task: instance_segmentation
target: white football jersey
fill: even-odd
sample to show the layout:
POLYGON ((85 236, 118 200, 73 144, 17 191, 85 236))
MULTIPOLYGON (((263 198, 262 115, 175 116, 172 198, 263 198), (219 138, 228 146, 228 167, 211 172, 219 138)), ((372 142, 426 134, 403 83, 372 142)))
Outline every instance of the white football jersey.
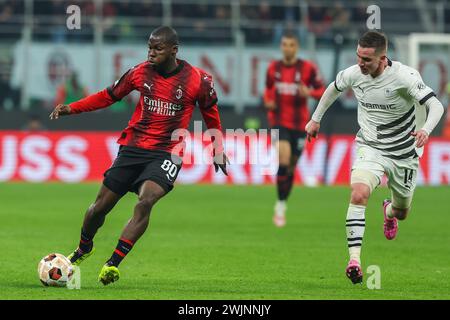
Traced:
POLYGON ((423 155, 423 148, 415 148, 415 138, 411 136, 411 132, 420 130, 426 121, 426 108, 424 104, 427 100, 435 95, 432 89, 424 84, 418 71, 397 61, 388 60, 388 65, 380 76, 373 78, 369 75, 362 74, 357 64, 339 72, 334 83, 336 90, 342 91, 348 88, 352 89, 358 102, 358 121, 360 128, 356 137, 356 141, 381 150, 384 156, 394 159, 405 159, 423 155))

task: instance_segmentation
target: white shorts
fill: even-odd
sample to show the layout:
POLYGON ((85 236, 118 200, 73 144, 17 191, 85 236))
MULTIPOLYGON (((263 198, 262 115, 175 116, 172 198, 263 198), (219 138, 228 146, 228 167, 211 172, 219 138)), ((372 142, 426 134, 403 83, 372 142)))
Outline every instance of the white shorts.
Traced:
POLYGON ((369 146, 357 143, 357 156, 352 168, 352 171, 356 169, 368 171, 375 175, 378 179, 378 185, 379 185, 384 174, 386 174, 388 178, 388 186, 391 191, 392 195, 393 206, 399 208, 407 208, 410 206, 416 185, 417 172, 419 165, 419 158, 411 158, 402 160, 398 160, 384 157, 380 151, 369 146))

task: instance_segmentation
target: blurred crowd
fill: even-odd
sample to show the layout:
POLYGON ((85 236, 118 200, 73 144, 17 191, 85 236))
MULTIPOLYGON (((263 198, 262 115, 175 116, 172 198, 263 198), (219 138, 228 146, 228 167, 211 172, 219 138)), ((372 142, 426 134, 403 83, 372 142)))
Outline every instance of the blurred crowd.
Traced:
MULTIPOLYGON (((21 90, 11 86, 11 76, 15 58, 8 52, 8 46, 21 38, 27 21, 32 23, 32 40, 39 41, 88 43, 94 40, 95 28, 101 28, 104 41, 108 43, 146 41, 151 30, 160 25, 169 23, 178 31, 182 44, 231 44, 237 27, 241 30, 247 44, 258 45, 277 45, 283 33, 287 31, 297 33, 301 43, 305 43, 309 35, 314 34, 317 44, 324 43, 330 44, 337 34, 342 34, 351 39, 356 37, 366 30, 367 7, 372 3, 368 0, 339 0, 335 1, 291 0, 240 0, 238 11, 232 5, 233 1, 219 0, 171 0, 170 7, 165 0, 104 0, 101 9, 97 8, 95 0, 31 0, 32 7, 25 7, 25 0, 0 0, 0 109, 12 110, 18 108, 21 98, 21 90), (69 30, 66 25, 66 20, 70 14, 66 13, 68 5, 78 5, 81 10, 81 30, 69 30), (28 11, 32 11, 32 20, 25 19, 28 11), (240 13, 237 26, 235 17, 236 13, 240 13)), ((397 25, 396 32, 401 33, 401 26, 407 30, 413 24, 421 27, 419 7, 413 5, 403 9, 400 15, 394 2, 399 0, 392 0, 382 11, 383 27, 392 21, 397 25)), ((74 98, 80 98, 88 93, 78 82, 76 75, 71 75, 58 89, 56 101, 46 102, 43 108, 48 108, 56 103, 65 103, 74 98)), ((447 28, 450 26, 450 4, 447 0, 443 15, 447 28)), ((126 111, 132 102, 124 100, 121 105, 117 104, 112 111, 126 111)), ((431 0, 430 9, 434 3, 443 0, 431 0)), ((34 100, 33 107, 40 104, 34 100)))
MULTIPOLYGON (((64 41, 92 41, 94 36, 94 16, 103 15, 100 24, 106 41, 124 41, 147 37, 151 29, 164 23, 164 14, 167 10, 162 0, 125 0, 103 1, 103 9, 98 13, 93 0, 35 0, 33 6, 33 38, 37 40, 64 41), (67 7, 74 4, 81 8, 81 30, 72 30, 66 29, 67 7)), ((293 29, 302 38, 309 33, 313 33, 320 39, 328 40, 337 33, 358 32, 365 27, 365 22, 368 16, 366 12, 369 1, 331 1, 325 5, 316 1, 281 0, 277 2, 265 0, 258 1, 240 0, 240 29, 245 33, 247 43, 276 43, 285 29, 293 29)), ((228 42, 232 40, 233 30, 233 9, 230 1, 179 1, 173 1, 169 10, 172 24, 179 32, 184 42, 228 42)), ((16 39, 20 37, 22 28, 25 22, 24 15, 25 9, 24 0, 0 0, 0 36, 4 39, 16 39)))

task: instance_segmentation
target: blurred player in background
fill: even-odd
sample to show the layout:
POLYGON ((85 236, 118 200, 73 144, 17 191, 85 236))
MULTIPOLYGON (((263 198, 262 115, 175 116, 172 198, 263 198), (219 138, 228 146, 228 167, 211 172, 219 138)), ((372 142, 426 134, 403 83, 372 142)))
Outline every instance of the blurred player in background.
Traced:
POLYGON ((275 205, 273 221, 276 226, 283 227, 286 223, 285 215, 287 207, 286 203, 292 188, 294 177, 295 168, 304 146, 306 135, 304 128, 309 118, 308 99, 310 97, 319 100, 325 89, 316 65, 310 61, 298 58, 299 44, 298 38, 292 33, 285 33, 281 40, 282 59, 270 63, 266 76, 266 86, 264 94, 264 105, 268 112, 268 119, 271 129, 279 129, 279 143, 277 147, 279 154, 279 166, 277 176, 277 186, 278 200, 275 205))
MULTIPOLYGON (((211 76, 199 68, 192 66, 186 61, 177 59, 178 45, 178 35, 171 27, 159 27, 151 33, 148 43, 148 60, 130 69, 111 86, 97 93, 67 105, 59 104, 50 115, 50 119, 56 119, 60 116, 92 111, 107 107, 120 100, 134 90, 140 91, 141 96, 127 127, 122 133, 118 141, 120 146, 118 155, 111 167, 105 172, 103 183, 95 201, 88 209, 85 216, 78 248, 68 257, 75 266, 94 253, 93 240, 95 235, 104 222, 106 216, 120 199, 129 191, 134 192, 138 195, 138 201, 134 209, 134 214, 125 227, 114 251, 100 272, 99 279, 104 285, 117 281, 120 275, 118 266, 147 228, 151 210, 157 201, 171 191, 182 164, 180 153, 175 151, 179 145, 179 140, 172 140, 172 132, 177 129, 187 129, 196 103, 209 129, 222 130, 217 103, 217 98, 211 76)), ((226 164, 228 160, 223 151, 221 134, 214 136, 214 164, 217 173, 219 168, 227 175, 226 164)))
POLYGON ((389 240, 395 239, 398 229, 398 221, 406 218, 411 206, 416 181, 419 159, 430 134, 441 118, 444 110, 432 89, 424 84, 418 71, 401 63, 387 59, 387 39, 384 34, 370 30, 359 39, 356 54, 358 63, 338 73, 335 81, 328 86, 310 120, 306 126, 307 138, 317 137, 321 120, 325 112, 344 90, 352 88, 358 102, 358 121, 360 129, 356 136, 357 157, 351 171, 351 198, 347 213, 346 228, 350 260, 346 269, 346 275, 354 283, 361 283, 363 276, 360 255, 365 226, 365 210, 370 195, 379 184, 384 173, 388 178, 388 186, 391 192, 391 200, 384 200, 383 205, 385 237, 389 240), (429 110, 428 116, 425 109, 429 110))

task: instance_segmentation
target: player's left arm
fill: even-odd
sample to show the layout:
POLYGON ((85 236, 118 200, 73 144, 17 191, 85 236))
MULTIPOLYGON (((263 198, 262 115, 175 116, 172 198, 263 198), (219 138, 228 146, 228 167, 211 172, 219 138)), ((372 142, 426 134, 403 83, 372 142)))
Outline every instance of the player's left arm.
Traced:
POLYGON ((299 89, 301 97, 302 96, 307 97, 311 97, 317 100, 321 98, 324 93, 326 89, 326 87, 321 76, 319 71, 316 65, 311 63, 310 68, 310 76, 309 78, 308 85, 300 84, 299 89))
POLYGON ((201 74, 201 81, 200 90, 198 102, 202 116, 207 126, 209 134, 211 135, 211 140, 213 147, 214 166, 217 173, 219 167, 223 173, 228 176, 226 166, 226 165, 230 163, 224 151, 223 144, 223 134, 217 102, 218 102, 217 95, 213 85, 212 77, 206 74, 201 74))
POLYGON ((419 148, 424 146, 427 142, 429 136, 433 130, 437 125, 442 117, 444 112, 444 108, 441 102, 434 96, 427 100, 424 104, 428 109, 428 114, 427 119, 425 123, 421 129, 415 132, 410 133, 416 137, 417 142, 416 145, 419 148))
POLYGON ((62 116, 77 114, 83 112, 88 112, 104 108, 109 106, 115 102, 107 92, 107 88, 94 94, 90 95, 75 102, 68 104, 58 104, 54 109, 50 115, 50 119, 55 120, 62 116))
POLYGON ((418 148, 422 147, 427 143, 429 136, 433 130, 439 122, 444 112, 444 108, 442 104, 436 97, 436 95, 430 87, 426 86, 417 71, 413 73, 408 82, 408 94, 412 97, 419 102, 419 104, 427 108, 428 110, 428 115, 425 123, 422 128, 416 131, 411 133, 416 139, 416 145, 418 148))

